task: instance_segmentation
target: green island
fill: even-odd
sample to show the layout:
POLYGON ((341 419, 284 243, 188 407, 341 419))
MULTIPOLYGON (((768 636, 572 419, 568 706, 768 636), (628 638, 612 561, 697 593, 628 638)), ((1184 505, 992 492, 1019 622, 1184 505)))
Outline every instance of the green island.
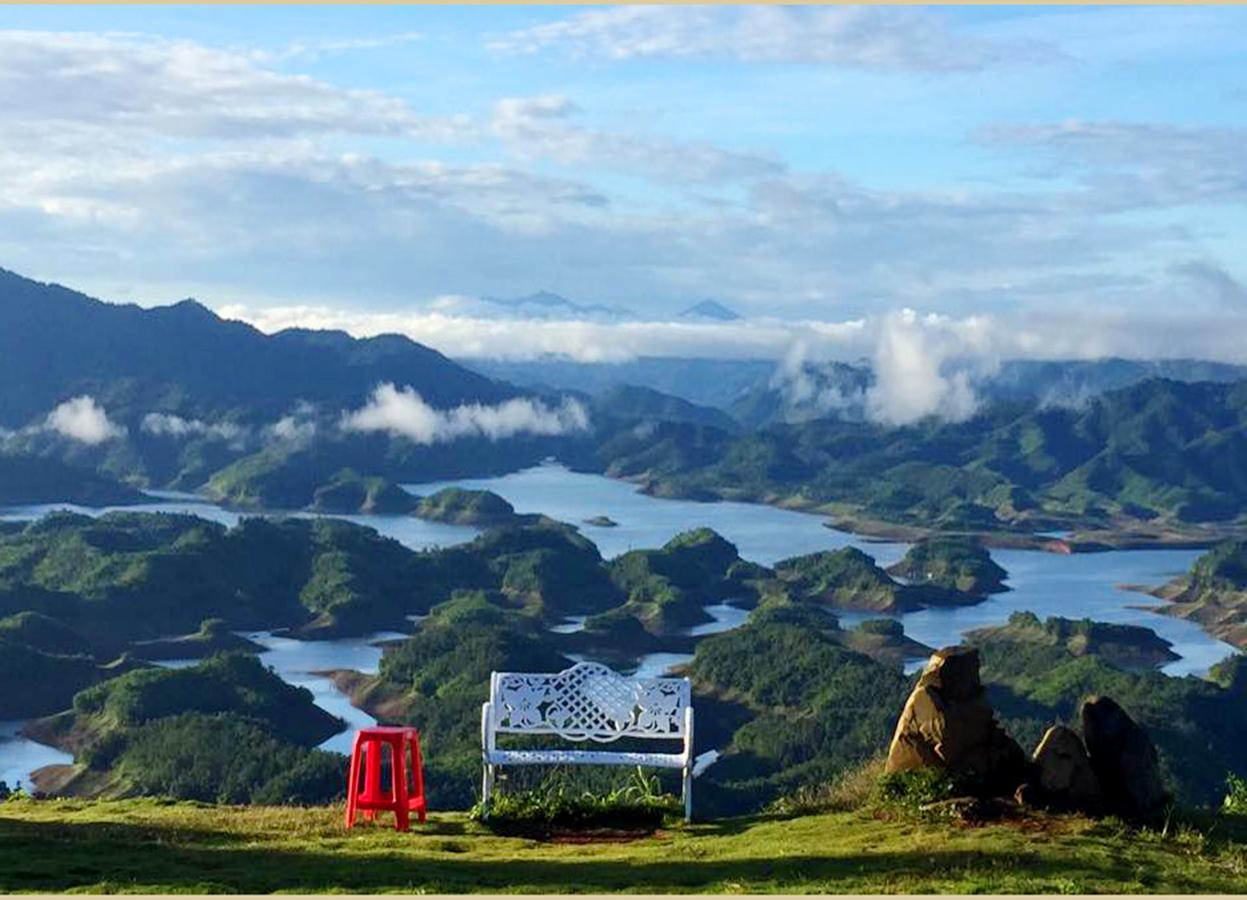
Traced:
POLYGON ((776 566, 776 574, 783 585, 799 595, 836 608, 892 613, 902 613, 933 606, 967 605, 979 602, 982 596, 929 581, 912 584, 898 582, 875 563, 872 557, 853 546, 833 551, 825 551, 781 561, 776 566))
POLYGON ((1247 541, 1228 541, 1213 548, 1196 560, 1188 573, 1165 585, 1147 591, 1168 602, 1157 611, 1198 622, 1209 633, 1241 649, 1247 649, 1247 541))
POLYGON ((1006 591, 1007 571, 991 559, 989 552, 974 537, 965 535, 936 535, 914 544, 899 562, 887 570, 889 574, 906 579, 909 583, 928 584, 976 596, 1006 591))
POLYGON ((415 515, 425 519, 453 524, 490 527, 516 521, 517 514, 510 503, 493 492, 450 487, 418 500, 414 508, 415 515))
POLYGON ((140 668, 77 693, 69 710, 26 724, 26 734, 74 754, 76 765, 48 767, 36 780, 37 789, 70 795, 111 795, 152 794, 223 803, 320 802, 341 792, 344 769, 341 755, 309 749, 344 728, 344 723, 315 705, 308 690, 291 686, 247 654, 220 654, 187 668, 140 668))
POLYGON ((365 477, 350 469, 345 469, 335 475, 331 481, 315 489, 309 508, 317 512, 396 514, 408 513, 416 509, 417 499, 393 482, 379 476, 365 477))

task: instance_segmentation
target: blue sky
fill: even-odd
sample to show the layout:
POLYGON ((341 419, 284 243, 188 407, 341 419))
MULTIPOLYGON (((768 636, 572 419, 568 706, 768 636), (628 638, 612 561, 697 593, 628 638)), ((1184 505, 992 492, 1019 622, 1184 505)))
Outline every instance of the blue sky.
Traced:
POLYGON ((389 327, 463 350, 465 336, 429 314, 472 321, 488 314, 475 299, 552 290, 578 301, 626 306, 641 320, 665 320, 704 297, 718 297, 750 319, 847 323, 913 311, 959 321, 1087 314, 1138 325, 1139 353, 1152 352, 1142 325, 1180 312, 1214 332, 1247 310, 1247 215, 1247 8, 993 7, 805 8, 499 7, 83 7, 6 7, 0 11, 0 90, 8 124, 0 137, 0 170, 13 188, 0 203, 0 266, 119 300, 159 304, 187 295, 269 326, 308 321, 366 331, 389 327))

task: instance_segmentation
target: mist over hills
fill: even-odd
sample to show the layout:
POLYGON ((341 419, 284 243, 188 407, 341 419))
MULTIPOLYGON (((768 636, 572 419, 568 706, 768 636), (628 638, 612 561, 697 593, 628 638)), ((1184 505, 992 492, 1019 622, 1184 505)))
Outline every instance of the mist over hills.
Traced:
POLYGON ((357 340, 344 333, 290 329, 269 336, 244 323, 225 320, 192 299, 152 309, 103 302, 58 285, 42 284, 0 269, 0 427, 20 428, 72 396, 87 394, 106 406, 111 416, 134 428, 147 412, 164 412, 200 418, 230 416, 255 421, 283 416, 301 400, 340 406, 358 402, 382 381, 410 385, 436 406, 451 406, 466 402, 499 402, 522 392, 465 368, 432 349, 395 334, 357 340))
MULTIPOLYGON (((4 503, 135 497, 133 486, 206 491, 229 506, 302 509, 328 493, 367 497, 393 494, 393 483, 502 474, 554 457, 577 469, 639 479, 655 492, 677 495, 845 504, 875 519, 925 527, 1027 530, 1060 521, 1097 527, 1115 519, 1225 522, 1237 518, 1247 491, 1238 464, 1243 442, 1243 367, 1190 360, 1006 361, 968 382, 973 406, 962 419, 929 416, 903 428, 876 420, 870 403, 879 378, 869 362, 817 362, 796 353, 781 361, 654 358, 595 365, 552 358, 465 366, 403 336, 356 339, 343 332, 290 329, 269 335, 241 322, 224 320, 193 300, 151 309, 103 303, 71 290, 0 271, 0 451, 13 459, 4 503)), ((558 307, 563 298, 537 294, 540 303, 558 307)))

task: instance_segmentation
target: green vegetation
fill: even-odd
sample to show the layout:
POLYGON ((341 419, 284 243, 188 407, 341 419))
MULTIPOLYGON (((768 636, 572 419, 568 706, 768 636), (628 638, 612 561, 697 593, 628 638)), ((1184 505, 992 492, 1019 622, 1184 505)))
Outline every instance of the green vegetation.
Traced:
POLYGON ((177 669, 145 668, 129 672, 76 694, 71 710, 28 725, 31 735, 75 754, 75 768, 52 775, 58 793, 114 796, 140 793, 219 802, 321 802, 339 795, 344 769, 340 755, 308 750, 342 728, 343 723, 314 705, 309 691, 289 685, 248 655, 217 655, 195 666, 177 669))
POLYGON ((1092 695, 1106 695, 1117 701, 1135 721, 1146 728, 1159 752, 1162 772, 1182 804, 1212 806, 1220 804, 1226 772, 1247 773, 1247 692, 1242 684, 1227 688, 1216 682, 1191 676, 1172 677, 1153 670, 1131 671, 1117 667, 1091 649, 1084 656, 1075 653, 1085 633, 1115 628, 1095 622, 1089 630, 1084 623, 1056 620, 1039 627, 1036 617, 1019 613, 1004 627, 976 632, 972 639, 983 655, 983 678, 1003 726, 1025 748, 1034 748, 1049 724, 1074 722, 1082 699, 1092 695))
POLYGON ((1227 792, 1222 804, 1222 811, 1227 814, 1247 816, 1247 778, 1240 777, 1231 773, 1226 780, 1227 792))
POLYGON ((91 506, 120 505, 144 502, 148 498, 140 491, 110 476, 54 458, 22 453, 0 453, 0 507, 54 502, 91 506))
POLYGON ((451 487, 443 489, 432 495, 419 500, 415 508, 416 515, 425 519, 456 524, 489 527, 510 523, 516 518, 515 510, 509 502, 490 491, 464 489, 451 487))
POLYGON ((1170 602, 1159 611, 1195 621, 1211 634, 1242 649, 1247 649, 1247 541, 1228 541, 1218 545, 1197 559, 1189 573, 1152 592, 1170 602))
POLYGON ((399 514, 411 512, 416 506, 418 500, 393 482, 377 476, 365 477, 351 469, 344 469, 335 475, 331 481, 315 489, 310 507, 315 510, 325 512, 352 513, 399 514))
POLYGON ((904 578, 911 583, 930 584, 973 595, 982 595, 1008 590, 1004 583, 1008 573, 992 559, 987 550, 973 536, 955 535, 940 535, 915 543, 907 552, 901 561, 887 570, 890 574, 904 578))
MULTIPOLYGON (((683 806, 673 795, 662 793, 658 778, 647 777, 639 768, 629 784, 604 792, 582 791, 560 779, 548 780, 535 790, 515 793, 503 793, 492 799, 487 826, 497 833, 548 833, 552 831, 593 828, 634 829, 676 823, 683 814, 683 806)), ((484 808, 479 803, 468 812, 470 818, 481 822, 484 808)))
POLYGON ((352 699, 383 718, 411 723, 430 739, 423 747, 428 790, 442 807, 465 809, 473 804, 480 770, 480 709, 487 697, 491 671, 559 671, 572 663, 555 649, 550 636, 535 618, 518 613, 502 595, 476 592, 458 594, 450 601, 435 608, 411 638, 383 656, 379 674, 355 685, 352 699))
POLYGON ((739 429, 736 419, 720 409, 696 404, 672 395, 648 388, 631 385, 620 385, 602 392, 593 399, 592 409, 595 419, 607 416, 630 421, 657 421, 708 425, 730 433, 739 429))
POLYGON ((962 424, 930 420, 901 428, 829 419, 770 427, 738 437, 704 425, 665 423, 640 436, 629 428, 602 436, 596 451, 600 467, 610 474, 644 478, 652 492, 667 495, 772 501, 782 499, 811 506, 833 505, 844 512, 883 521, 954 531, 1043 530, 1064 525, 1099 527, 1120 521, 1184 523, 1231 520, 1247 506, 1247 482, 1236 462, 1246 453, 1247 383, 1186 383, 1153 378, 1100 396, 1083 409, 1037 408, 1029 404, 995 404, 962 424))
POLYGON ((222 807, 143 800, 104 802, 14 800, 0 806, 0 891, 176 892, 449 892, 828 893, 1239 893, 1247 859, 1241 837, 1224 823, 1206 830, 1136 831, 1074 817, 1044 817, 1024 823, 984 823, 971 827, 886 816, 868 809, 783 819, 769 816, 669 828, 635 840, 600 839, 590 844, 498 836, 461 814, 434 813, 427 824, 399 834, 386 823, 343 831, 340 806, 292 810, 267 807, 222 807))
MULTIPOLYGON (((836 773, 870 758, 886 746, 908 691, 908 679, 897 669, 842 647, 835 627, 816 627, 817 607, 769 606, 761 608, 745 626, 701 641, 689 670, 697 696, 699 737, 725 754, 698 781, 698 808, 716 816, 758 809, 801 786, 829 782, 836 773)), ((821 624, 834 626, 834 617, 825 616, 821 624)))
POLYGON ((437 599, 423 594, 422 557, 370 529, 333 519, 245 519, 232 529, 191 516, 114 513, 97 518, 57 513, 0 537, 0 615, 31 611, 52 618, 79 635, 88 636, 97 658, 110 658, 131 642, 191 632, 208 618, 222 618, 232 630, 297 628, 308 634, 363 633, 405 622, 405 614, 423 612, 437 599))
POLYGON ((32 647, 0 638, 0 683, 5 687, 0 693, 0 719, 19 719, 42 714, 65 708, 77 692, 105 677, 107 673, 89 655, 65 655, 41 651, 32 647))
MULTIPOLYGON (((710 529, 701 528, 677 534, 659 550, 632 550, 609 562, 611 579, 627 595, 627 605, 620 612, 635 617, 653 634, 671 634, 711 619, 703 607, 730 598, 756 598, 755 579, 770 574, 766 568, 741 560, 735 546, 710 529)), ((589 627, 600 627, 603 623, 590 620, 589 627)))
POLYGON ((775 573, 786 588, 800 598, 838 608, 894 613, 908 612, 930 606, 967 604, 977 602, 982 598, 932 584, 907 585, 897 582, 875 563, 873 558, 852 546, 834 551, 823 551, 781 561, 776 565, 775 573))
POLYGON ((1006 642, 1020 648, 1033 647, 1043 657, 1045 647, 1055 648, 1074 657, 1095 656, 1119 668, 1129 670, 1157 668, 1181 657, 1172 651, 1170 643, 1144 627, 1095 622, 1089 619, 1075 620, 1053 616, 1042 622, 1031 612, 1012 613, 1006 625, 990 627, 967 633, 970 643, 1006 642))
POLYGON ((167 639, 135 642, 130 648, 131 653, 141 659, 149 661, 187 659, 201 659, 220 653, 232 652, 259 653, 263 651, 262 646, 229 630, 226 622, 222 618, 205 619, 197 632, 185 636, 167 639))

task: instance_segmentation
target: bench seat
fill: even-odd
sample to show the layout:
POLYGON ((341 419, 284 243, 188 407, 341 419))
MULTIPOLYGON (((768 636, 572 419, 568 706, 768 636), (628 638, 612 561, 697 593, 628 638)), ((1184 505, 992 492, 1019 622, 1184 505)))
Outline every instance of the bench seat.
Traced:
POLYGON ((519 765, 620 765, 680 769, 686 765, 687 759, 683 753, 670 753, 561 750, 495 750, 486 754, 486 763, 494 765, 510 766, 519 765))

